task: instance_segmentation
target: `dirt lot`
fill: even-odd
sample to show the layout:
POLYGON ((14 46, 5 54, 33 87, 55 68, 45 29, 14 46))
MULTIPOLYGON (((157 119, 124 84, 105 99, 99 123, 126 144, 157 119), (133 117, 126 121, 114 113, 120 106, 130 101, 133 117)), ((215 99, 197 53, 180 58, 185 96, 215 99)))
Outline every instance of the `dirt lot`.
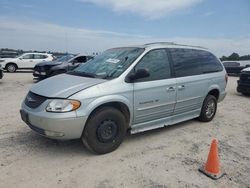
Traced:
POLYGON ((114 152, 109 154, 98 156, 89 153, 83 146, 80 140, 77 140, 60 142, 41 137, 32 131, 21 121, 19 113, 20 105, 24 97, 33 83, 32 77, 32 73, 15 73, 11 74, 5 73, 3 80, 0 81, 0 187, 75 187, 84 187, 88 188, 95 187, 105 188, 112 187, 155 187, 159 188, 172 187, 250 187, 250 98, 236 93, 236 85, 237 77, 230 77, 227 90, 228 94, 226 98, 218 107, 218 111, 214 120, 209 123, 203 123, 193 120, 173 126, 144 133, 135 135, 128 135, 122 145, 114 152), (202 163, 206 161, 210 143, 215 136, 219 141, 220 157, 222 165, 228 175, 216 181, 210 179, 197 171, 202 163))

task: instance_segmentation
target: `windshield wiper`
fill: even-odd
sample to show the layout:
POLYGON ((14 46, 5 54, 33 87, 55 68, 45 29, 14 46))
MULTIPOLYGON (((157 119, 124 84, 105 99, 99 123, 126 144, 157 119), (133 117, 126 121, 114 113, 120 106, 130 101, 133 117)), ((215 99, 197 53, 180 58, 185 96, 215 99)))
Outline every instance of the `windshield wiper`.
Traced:
POLYGON ((67 72, 67 74, 80 76, 87 77, 96 78, 96 75, 92 73, 83 72, 75 71, 71 71, 67 72))

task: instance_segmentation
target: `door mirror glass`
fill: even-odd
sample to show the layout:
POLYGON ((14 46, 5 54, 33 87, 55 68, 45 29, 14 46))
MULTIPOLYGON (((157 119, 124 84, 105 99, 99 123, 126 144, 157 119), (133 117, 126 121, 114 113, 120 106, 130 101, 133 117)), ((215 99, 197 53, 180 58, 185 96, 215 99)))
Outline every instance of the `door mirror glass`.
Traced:
POLYGON ((138 79, 149 77, 150 75, 149 71, 146 69, 137 69, 134 73, 130 74, 127 79, 128 82, 132 82, 138 79))

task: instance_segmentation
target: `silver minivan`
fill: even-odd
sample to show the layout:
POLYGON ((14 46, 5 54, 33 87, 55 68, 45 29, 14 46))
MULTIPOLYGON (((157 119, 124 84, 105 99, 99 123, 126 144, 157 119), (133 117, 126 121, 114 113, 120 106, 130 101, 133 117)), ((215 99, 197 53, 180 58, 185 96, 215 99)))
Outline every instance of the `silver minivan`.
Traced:
POLYGON ((70 72, 50 78, 33 85, 22 104, 21 111, 20 109, 22 119, 31 129, 44 136, 55 139, 76 139, 81 138, 86 147, 95 153, 102 154, 110 152, 116 149, 122 142, 127 131, 129 131, 133 134, 174 124, 191 119, 196 118, 203 122, 211 121, 215 115, 217 108, 217 103, 223 100, 226 94, 227 74, 219 59, 204 48, 170 43, 152 43, 139 46, 126 47, 110 49, 98 56, 70 72))

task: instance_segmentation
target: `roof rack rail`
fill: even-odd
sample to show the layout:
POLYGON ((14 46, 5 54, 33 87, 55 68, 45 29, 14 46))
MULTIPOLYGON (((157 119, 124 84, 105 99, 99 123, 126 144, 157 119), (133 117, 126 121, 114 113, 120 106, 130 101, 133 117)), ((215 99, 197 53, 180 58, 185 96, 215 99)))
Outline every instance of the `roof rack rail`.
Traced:
POLYGON ((161 44, 172 45, 183 46, 192 47, 206 49, 209 49, 201 46, 190 45, 180 44, 179 44, 172 42, 155 42, 151 43, 143 44, 146 45, 161 44))
POLYGON ((176 43, 172 42, 154 42, 150 43, 143 44, 145 45, 149 45, 158 44, 165 44, 172 45, 176 45, 176 43))

